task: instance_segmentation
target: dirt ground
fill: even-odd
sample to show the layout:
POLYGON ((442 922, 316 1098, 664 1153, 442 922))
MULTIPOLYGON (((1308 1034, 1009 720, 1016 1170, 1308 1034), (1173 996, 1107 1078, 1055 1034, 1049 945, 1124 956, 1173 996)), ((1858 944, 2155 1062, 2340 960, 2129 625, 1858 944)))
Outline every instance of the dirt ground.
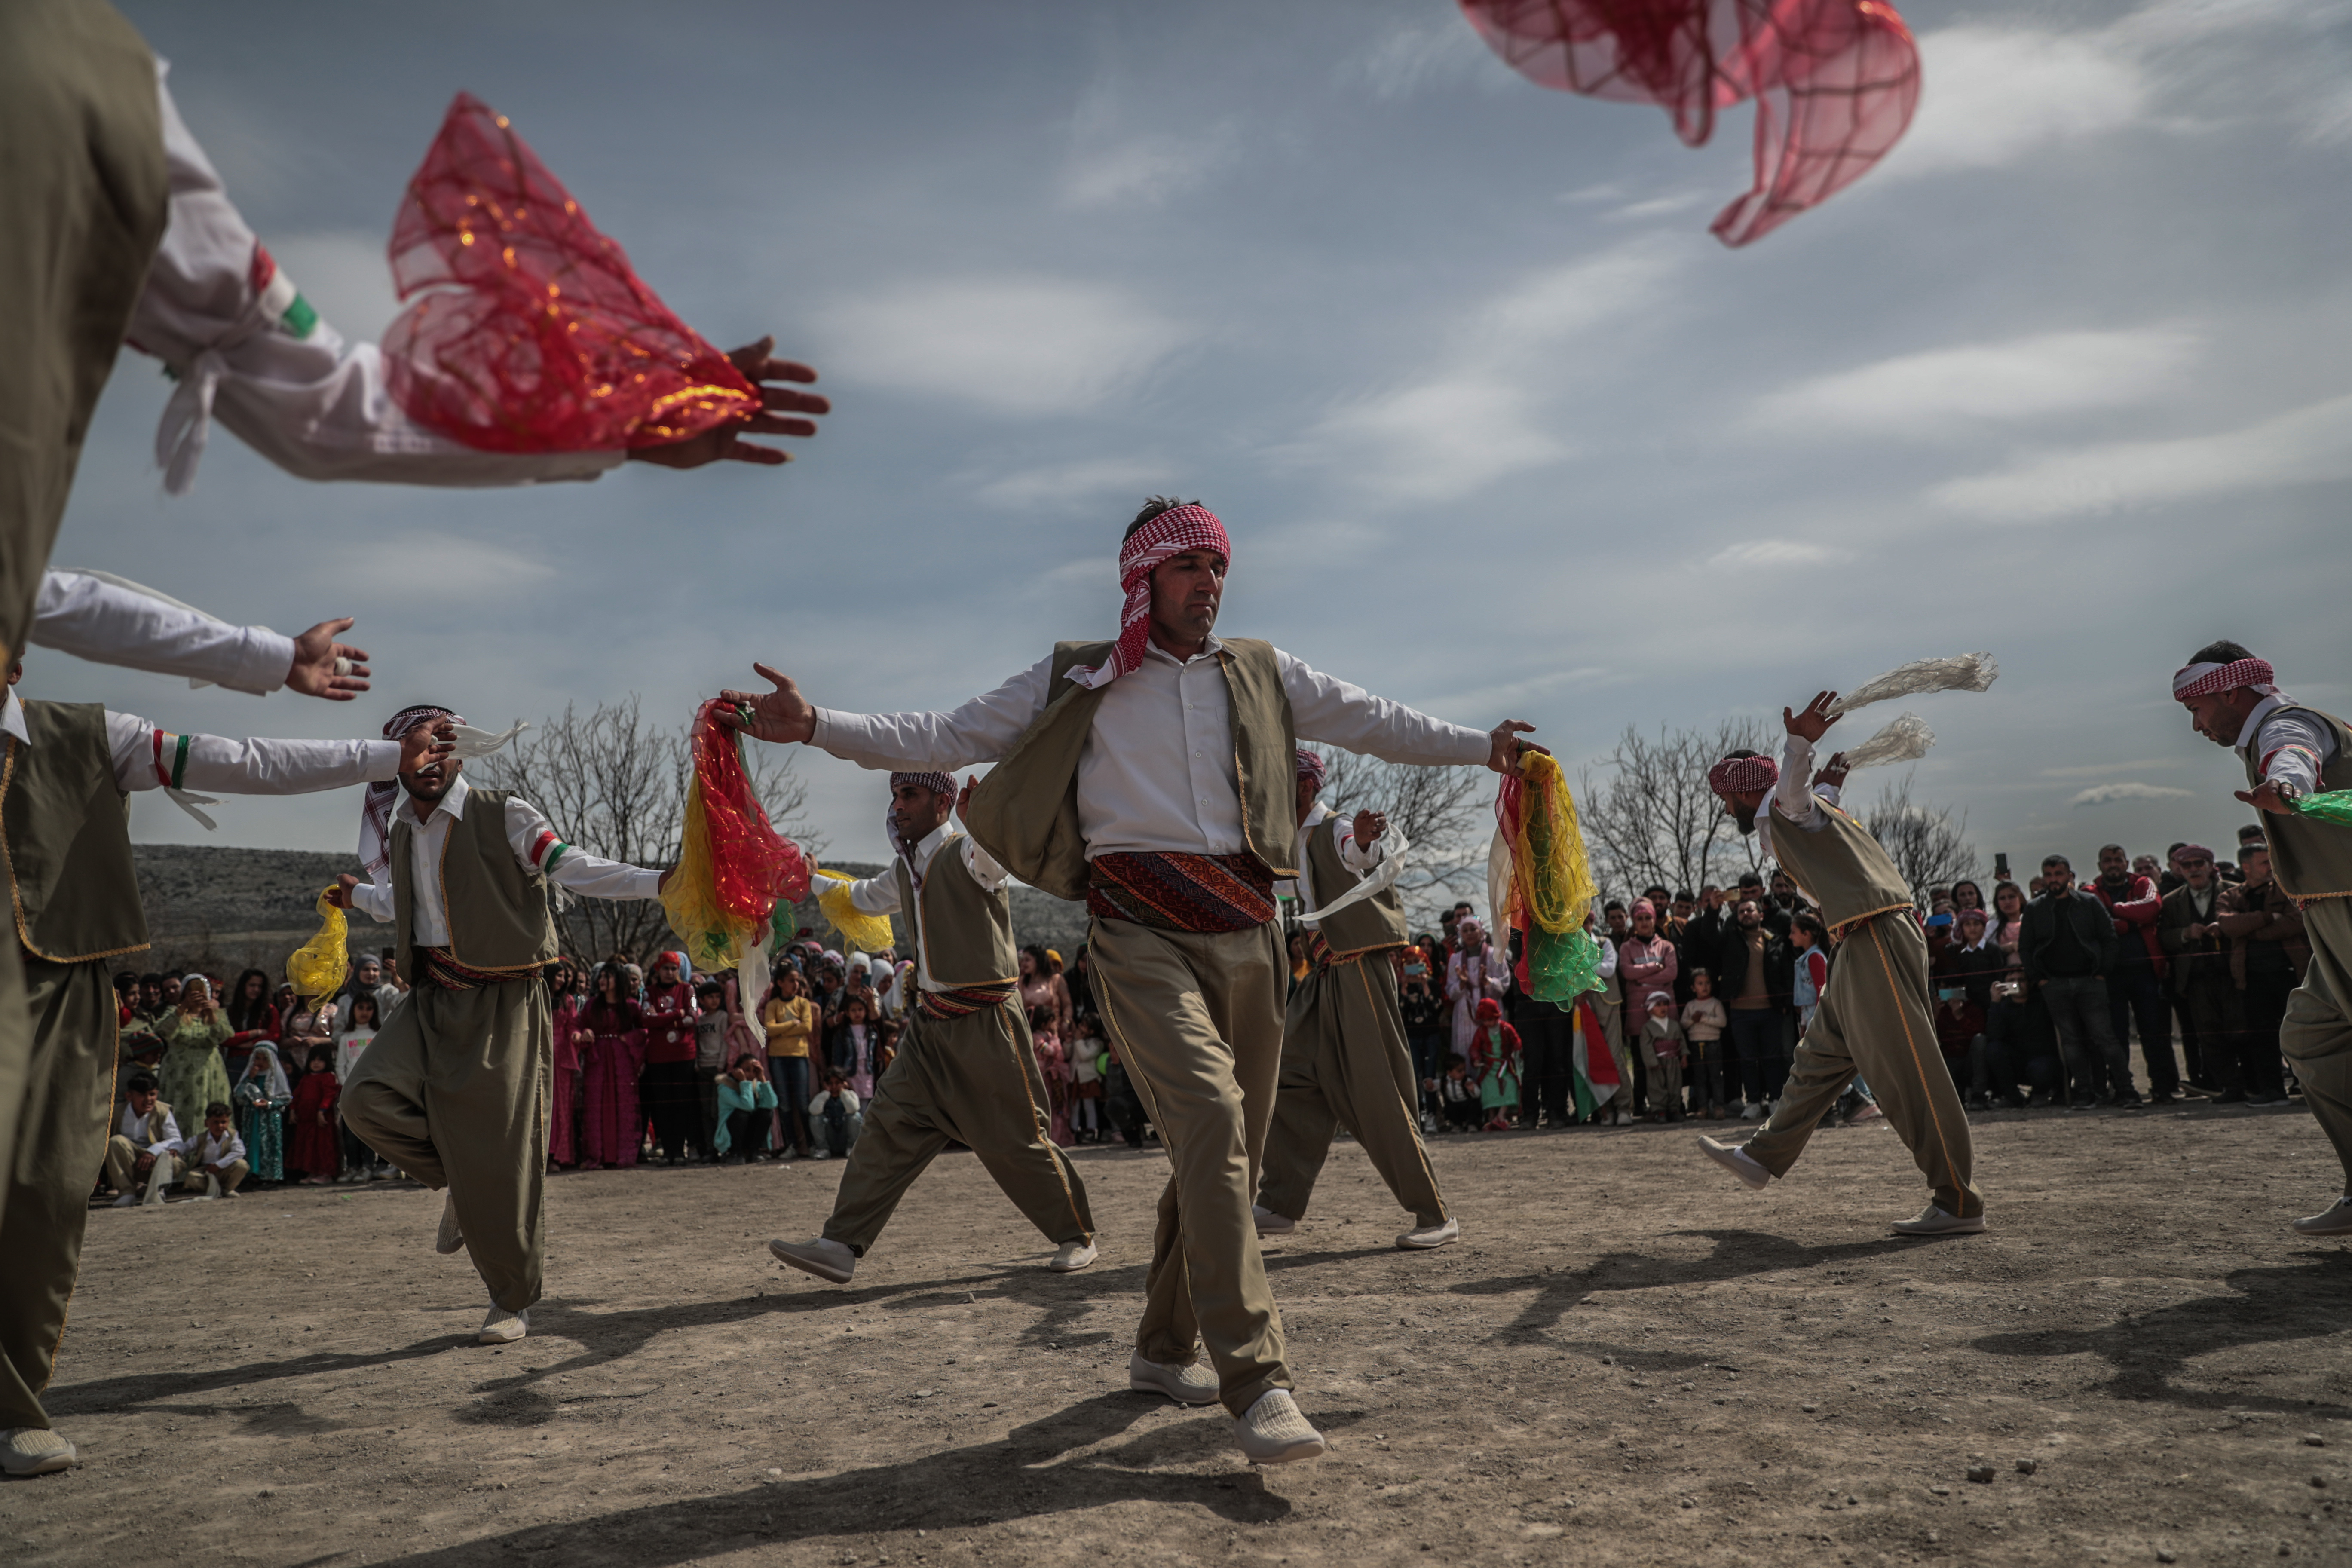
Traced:
POLYGON ((2335 1192, 2336 1162, 2304 1112, 1996 1114, 1976 1129, 1991 1235, 1912 1243, 1885 1228, 1923 1201, 1916 1173, 1884 1127, 1823 1131, 1790 1183, 1750 1194, 1698 1160, 1686 1127, 1448 1137, 1433 1154, 1466 1240, 1433 1255, 1392 1250, 1402 1218, 1352 1143, 1339 1146, 1307 1224, 1268 1253, 1306 1410, 1334 1443, 1324 1461, 1257 1473, 1239 1459, 1224 1418, 1128 1393, 1124 1373, 1163 1158, 1108 1149, 1077 1153, 1105 1230, 1103 1261, 1066 1278, 968 1155, 940 1161, 845 1289, 778 1268, 761 1243, 815 1229, 840 1174, 837 1163, 565 1175, 550 1183, 550 1288, 525 1343, 496 1351, 471 1342, 485 1302, 466 1262, 430 1251, 438 1198, 409 1185, 275 1192, 228 1202, 93 1213, 84 1276, 48 1405, 84 1460, 68 1474, 0 1486, 0 1561, 35 1564, 924 1564, 1086 1561, 1266 1564, 1433 1560, 1490 1563, 2352 1562, 2352 1257, 2285 1230, 2335 1192))

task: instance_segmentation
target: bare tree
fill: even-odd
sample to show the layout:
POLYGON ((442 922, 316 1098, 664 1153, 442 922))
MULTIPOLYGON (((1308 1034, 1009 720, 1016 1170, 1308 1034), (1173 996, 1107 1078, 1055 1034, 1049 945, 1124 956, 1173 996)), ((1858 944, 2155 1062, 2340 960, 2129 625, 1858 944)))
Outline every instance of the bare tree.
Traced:
POLYGON ((1478 766, 1435 767, 1391 763, 1334 748, 1326 753, 1328 771, 1323 797, 1336 813, 1370 808, 1382 812, 1412 844, 1409 861, 1395 885, 1410 921, 1417 926, 1433 924, 1456 900, 1483 894, 1496 775, 1478 766))
POLYGON ((1928 887, 1976 876, 1979 863, 1976 849, 1964 839, 1966 814, 1955 822, 1948 809, 1911 800, 1912 773, 1906 771, 1900 783, 1883 786, 1876 804, 1864 820, 1918 899, 1924 900, 1928 887))
POLYGON ((1627 893, 1652 885, 1695 890, 1710 882, 1727 886, 1741 873, 1760 868, 1756 838, 1741 836, 1706 781, 1708 769, 1727 752, 1738 749, 1763 751, 1772 732, 1760 720, 1727 720, 1712 730, 1662 728, 1654 739, 1628 726, 1612 752, 1582 773, 1578 796, 1579 816, 1597 878, 1605 891, 1627 893))
MULTIPOLYGON (((687 729, 665 731, 645 719, 634 693, 624 701, 599 705, 584 717, 572 705, 502 751, 471 763, 486 785, 519 793, 543 812, 568 840, 591 854, 642 866, 667 868, 678 858, 690 768, 687 729)), ((559 898, 558 925, 565 951, 594 960, 618 951, 642 962, 674 941, 658 901, 559 898)), ((745 758, 752 787, 778 830, 794 838, 814 861, 824 847, 801 818, 806 804, 806 788, 793 773, 788 753, 760 747, 745 758)))

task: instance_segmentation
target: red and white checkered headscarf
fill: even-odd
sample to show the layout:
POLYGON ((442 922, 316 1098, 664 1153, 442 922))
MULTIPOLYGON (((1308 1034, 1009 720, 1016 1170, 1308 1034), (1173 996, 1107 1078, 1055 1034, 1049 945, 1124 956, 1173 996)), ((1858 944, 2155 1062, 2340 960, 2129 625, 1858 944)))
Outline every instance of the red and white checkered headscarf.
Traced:
POLYGON ((901 785, 914 785, 929 789, 952 800, 959 794, 959 787, 953 776, 944 772, 894 772, 889 776, 889 786, 893 792, 901 785))
POLYGON ((1193 550, 1211 549, 1230 563, 1231 553, 1226 533, 1216 515, 1194 503, 1173 508, 1150 520, 1123 542, 1119 556, 1120 583, 1124 596, 1118 636, 1111 657, 1097 667, 1071 668, 1068 678, 1089 689, 1099 689, 1139 667, 1148 643, 1151 598, 1150 578, 1154 567, 1178 554, 1193 550))
POLYGON ((1327 765, 1323 757, 1315 752, 1303 748, 1296 748, 1296 779, 1311 782, 1318 790, 1321 789, 1327 779, 1327 765))
POLYGON ((2225 663, 2200 662, 2182 667, 2173 677, 2172 694, 2177 700, 2218 694, 2243 688, 2251 689, 2264 696, 2282 695, 2275 685, 2273 667, 2265 660, 2252 657, 2225 663))
POLYGON ((1777 784, 1780 773, 1777 763, 1765 756, 1725 757, 1711 768, 1708 774, 1709 786, 1720 796, 1771 790, 1777 784))
MULTIPOLYGON (((400 787, 395 780, 370 783, 363 795, 359 850, 365 873, 371 879, 389 868, 389 831, 400 787)), ((383 725, 383 739, 397 742, 420 726, 446 721, 463 725, 463 717, 447 709, 432 705, 415 705, 398 711, 383 725)))

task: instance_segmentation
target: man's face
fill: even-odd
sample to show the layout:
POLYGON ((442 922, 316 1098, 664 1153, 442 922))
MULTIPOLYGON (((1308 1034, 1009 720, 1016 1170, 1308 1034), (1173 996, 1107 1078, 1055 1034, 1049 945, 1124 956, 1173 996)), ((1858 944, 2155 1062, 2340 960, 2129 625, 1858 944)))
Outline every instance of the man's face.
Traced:
POLYGON ((2042 891, 2063 893, 2070 889, 2073 883, 2073 874, 2070 867, 2062 863, 2045 863, 2042 869, 2042 891))
POLYGON ((145 1116, 151 1112, 159 1096, 159 1091, 154 1089, 134 1089, 129 1092, 128 1101, 131 1110, 140 1116, 145 1116))
POLYGON ((1738 908, 1736 917, 1738 924, 1743 930, 1758 928, 1762 922, 1762 911, 1758 902, 1751 898, 1741 901, 1738 908))
POLYGON ((2146 877, 2153 880, 2158 876, 2160 868, 2157 857, 2144 854, 2134 860, 2132 868, 2135 874, 2146 877))
POLYGON ((1676 899, 1672 904, 1672 912, 1675 918, 1687 920, 1692 916, 1695 907, 1693 901, 1687 899, 1676 899))
POLYGON ((1611 936, 1621 939, 1627 934, 1629 929, 1625 911, 1621 909, 1612 909, 1604 912, 1611 936))
POLYGON ((169 1004, 176 1004, 184 988, 184 980, 167 975, 162 983, 163 999, 169 1004))
POLYGON ((1217 618, 1226 572, 1226 560, 1215 552, 1204 549, 1179 552, 1152 570, 1152 624, 1170 640, 1186 645, 1208 637, 1217 618))
POLYGON ((1770 891, 1775 898, 1785 900, 1794 896, 1797 889, 1792 879, 1784 872, 1777 869, 1770 878, 1770 891))
POLYGON ((1302 777, 1297 780, 1295 796, 1297 817, 1299 824, 1304 824, 1318 795, 1318 788, 1313 779, 1302 777))
POLYGON ((2124 851, 2118 847, 2110 847, 2100 851, 2098 864, 2102 877, 2111 879, 2124 878, 2128 872, 2128 860, 2124 851))
POLYGON ((905 843, 915 844, 919 842, 947 821, 954 802, 929 786, 902 783, 892 789, 891 818, 895 831, 905 843))
POLYGON ((2202 855, 2191 857, 2176 857, 2175 864, 2190 887, 2201 892, 2210 886, 2215 873, 2215 866, 2210 858, 2202 855))
POLYGON ((162 1006, 164 1001, 163 987, 161 981, 147 981, 141 984, 140 990, 142 1003, 147 1010, 152 1011, 162 1006))
POLYGON ((2247 717, 2261 700, 2258 694, 2242 688, 2230 691, 2184 700, 2194 730, 2222 748, 2234 748, 2247 717))
POLYGON ((410 796, 429 805, 442 800, 461 772, 462 761, 452 752, 431 758, 415 767, 404 766, 398 774, 401 784, 410 796))
POLYGON ((1755 819, 1766 798, 1769 792, 1759 790, 1720 795, 1725 812, 1734 818, 1739 832, 1744 836, 1753 833, 1755 819))
POLYGON ((2268 882, 2271 876, 2271 854, 2266 848, 2245 848, 2241 851, 2241 868, 2246 885, 2256 886, 2268 882))

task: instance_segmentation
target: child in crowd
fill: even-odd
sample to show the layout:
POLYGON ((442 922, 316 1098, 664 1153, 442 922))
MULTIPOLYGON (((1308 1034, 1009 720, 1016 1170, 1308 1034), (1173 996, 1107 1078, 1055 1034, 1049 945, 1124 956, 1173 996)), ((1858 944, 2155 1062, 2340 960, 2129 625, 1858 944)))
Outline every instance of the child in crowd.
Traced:
POLYGON ((263 1182, 277 1183, 284 1180, 284 1111, 292 1104, 293 1093, 274 1046, 265 1043, 255 1046, 231 1097, 241 1122, 242 1142, 253 1177, 263 1182))
POLYGON ((188 1189, 204 1188, 201 1198, 233 1197, 250 1169, 247 1157, 247 1146, 232 1127, 231 1106, 216 1100, 206 1107, 205 1130, 188 1147, 182 1184, 188 1189))
POLYGON ((1981 1099, 1974 1090, 1975 1066, 1982 1051, 1985 1023, 1983 1009, 1969 998, 1965 985, 1947 980, 1937 990, 1937 1004, 1934 1016, 1939 1049, 1957 1084, 1966 1087, 1968 1101, 1979 1103, 1981 1099))
MULTIPOLYGON (((812 1131, 818 1144, 813 1158, 846 1158, 863 1129, 862 1098, 850 1085, 849 1076, 837 1067, 827 1070, 822 1089, 811 1100, 808 1109, 812 1131)), ((854 1002, 850 1005, 854 1009, 863 1005, 854 1002)))
POLYGON ((695 994, 698 1011, 694 1023, 697 1103, 694 1146, 708 1163, 719 1163, 722 1153, 716 1138, 724 1115, 718 1104, 718 1079, 728 1072, 731 1019, 726 1005, 725 988, 718 979, 707 978, 698 982, 695 994))
POLYGON ((1689 1083, 1690 1112, 1712 1121, 1724 1117, 1724 1069, 1721 1037, 1727 1026, 1727 1013, 1721 1000, 1714 995, 1711 973, 1703 967, 1691 973, 1693 997, 1682 1009, 1682 1023, 1686 1050, 1685 1078, 1689 1083))
POLYGON ((1143 1149, 1150 1131, 1144 1110, 1114 1045, 1105 1040, 1102 1059, 1103 1063, 1105 1115, 1124 1143, 1134 1149, 1143 1149))
POLYGON ((317 1047, 310 1052, 304 1077, 295 1089, 290 1115, 293 1127, 286 1166, 298 1174, 300 1184, 330 1184, 341 1168, 341 1149, 334 1108, 340 1094, 340 1079, 334 1069, 334 1054, 326 1047, 317 1047))
POLYGON ((869 1005, 859 994, 851 993, 841 1005, 840 1023, 835 1026, 827 1042, 828 1066, 841 1075, 845 1083, 861 1102, 871 1096, 875 1072, 872 1055, 878 1033, 872 1024, 869 1005))
POLYGON ((1798 1012, 1798 1026, 1801 1036, 1811 1025, 1828 979, 1827 931, 1819 918, 1809 911, 1796 914, 1791 921, 1790 940, 1795 951, 1792 1002, 1798 1012))
POLYGON ((762 1055, 746 1051, 725 1071, 715 1076, 712 1084, 717 1120, 713 1138, 716 1159, 722 1163, 747 1163, 764 1154, 775 1122, 777 1100, 773 1087, 767 1080, 762 1055))
POLYGON ((1103 1047, 1098 1021, 1090 1016, 1078 1019, 1073 1026, 1070 1063, 1072 1078, 1069 1125, 1078 1142, 1101 1142, 1103 1135, 1103 1047))
POLYGON ((1477 1002, 1471 1047, 1487 1131, 1508 1131, 1511 1127, 1511 1111, 1520 1101, 1521 1043, 1514 1026, 1501 1020, 1500 1003, 1489 996, 1477 1002))
POLYGON ((896 1057, 903 1025, 895 1020, 885 1019, 877 1026, 878 1037, 875 1051, 875 1077, 877 1084, 896 1057))
MULTIPOLYGON (((339 1082, 348 1082, 362 1053, 381 1026, 380 1005, 377 995, 362 989, 354 991, 350 1000, 347 1026, 340 1033, 335 1048, 334 1068, 339 1082)), ((346 1126, 340 1131, 346 1180, 354 1183, 388 1177, 392 1171, 346 1126)))
POLYGON ((1482 1097, 1477 1084, 1470 1078, 1468 1060, 1458 1053, 1448 1053, 1445 1058, 1445 1071, 1438 1090, 1446 1126, 1451 1131, 1471 1131, 1478 1125, 1482 1106, 1482 1097))
POLYGON ((1650 992, 1646 999, 1647 1017, 1642 1033, 1643 1061, 1649 1074, 1650 1120, 1654 1122, 1684 1121, 1683 1081, 1685 1039, 1672 991, 1661 989, 1650 992))

